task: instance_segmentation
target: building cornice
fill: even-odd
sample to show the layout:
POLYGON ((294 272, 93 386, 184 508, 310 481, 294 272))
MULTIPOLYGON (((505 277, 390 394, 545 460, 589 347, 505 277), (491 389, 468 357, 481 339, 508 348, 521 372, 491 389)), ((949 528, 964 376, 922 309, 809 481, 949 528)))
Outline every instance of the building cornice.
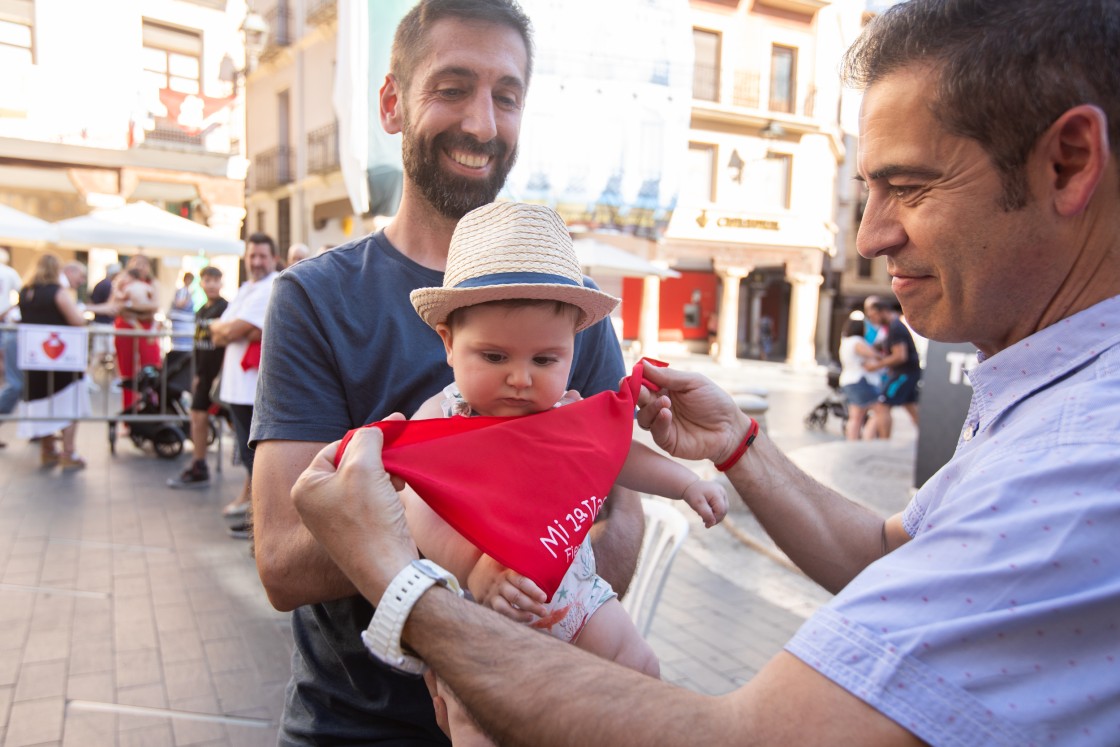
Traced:
POLYGON ((194 173, 213 177, 228 178, 231 155, 201 152, 190 152, 140 147, 124 150, 0 137, 0 164, 8 164, 45 167, 96 168, 146 168, 194 173))

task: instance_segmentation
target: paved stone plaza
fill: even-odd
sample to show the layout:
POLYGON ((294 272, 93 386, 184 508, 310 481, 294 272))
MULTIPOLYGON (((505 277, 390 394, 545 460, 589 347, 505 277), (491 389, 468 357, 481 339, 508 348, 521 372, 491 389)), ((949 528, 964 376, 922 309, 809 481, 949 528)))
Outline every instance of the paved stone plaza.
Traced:
MULTIPOLYGON (((287 615, 274 611, 263 596, 246 541, 228 538, 218 511, 239 489, 244 471, 229 464, 231 439, 226 438, 223 468, 205 491, 173 491, 164 484, 187 460, 165 461, 123 442, 111 457, 104 423, 82 423, 78 441, 90 467, 74 474, 39 470, 38 447, 15 440, 13 423, 2 424, 0 437, 10 444, 0 452, 0 728, 0 743, 9 747, 32 745, 274 745, 292 647, 287 615)), ((828 595, 787 565, 744 509, 738 507, 723 525, 706 531, 694 516, 692 530, 671 571, 650 635, 666 680, 706 693, 726 693, 752 676, 828 595)), ((845 444, 837 421, 822 431, 807 431, 801 420, 827 392, 824 370, 793 371, 780 364, 741 361, 737 368, 722 369, 703 357, 668 358, 671 363, 704 371, 733 391, 737 385, 767 389, 769 435, 817 478, 883 512, 900 510, 909 496, 916 432, 900 410, 893 442, 845 444)), ((707 477, 715 474, 710 466, 695 465, 707 477)))

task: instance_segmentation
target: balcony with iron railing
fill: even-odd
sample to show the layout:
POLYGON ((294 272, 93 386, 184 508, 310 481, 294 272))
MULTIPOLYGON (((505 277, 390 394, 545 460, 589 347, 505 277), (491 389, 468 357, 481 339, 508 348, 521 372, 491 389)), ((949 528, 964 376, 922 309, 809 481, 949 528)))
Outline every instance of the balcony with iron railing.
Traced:
POLYGON ((152 143, 163 143, 172 146, 179 146, 191 149, 200 149, 203 145, 203 139, 201 133, 190 134, 174 124, 163 121, 157 118, 153 129, 145 133, 145 142, 152 143))
POLYGON ((280 145, 261 152, 253 156, 252 177, 253 188, 258 191, 270 189, 293 182, 293 173, 294 149, 287 145, 280 145))
POLYGON ((264 12, 263 16, 268 28, 268 34, 264 49, 261 54, 262 61, 275 56, 283 49, 291 45, 293 41, 293 32, 292 13, 287 2, 282 0, 264 12))
POLYGON ((729 91, 723 90, 722 77, 726 72, 717 67, 697 64, 694 68, 693 79, 693 102, 708 102, 716 104, 725 104, 735 108, 750 109, 776 113, 799 115, 812 118, 814 111, 816 87, 810 87, 804 99, 800 104, 790 99, 778 96, 772 90, 769 102, 762 102, 761 83, 762 75, 760 71, 738 69, 730 71, 732 78, 732 85, 729 91))
POLYGON ((338 126, 337 121, 311 131, 307 137, 308 173, 313 174, 327 173, 338 169, 340 164, 339 155, 338 126))

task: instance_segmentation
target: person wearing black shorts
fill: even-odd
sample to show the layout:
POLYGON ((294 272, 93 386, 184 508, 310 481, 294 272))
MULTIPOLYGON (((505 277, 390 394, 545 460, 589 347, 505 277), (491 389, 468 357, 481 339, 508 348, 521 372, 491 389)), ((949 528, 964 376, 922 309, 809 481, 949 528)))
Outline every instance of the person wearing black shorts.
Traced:
POLYGON ((888 329, 885 342, 885 355, 868 370, 886 368, 887 372, 878 400, 873 406, 873 420, 878 438, 891 438, 891 407, 902 406, 908 411, 916 427, 919 421, 918 408, 919 386, 922 373, 917 349, 910 331, 901 320, 898 310, 893 308, 885 302, 877 300, 872 306, 876 318, 871 320, 877 324, 886 324, 888 329))
POLYGON ((229 303, 220 296, 222 273, 217 267, 207 266, 200 271, 200 282, 208 300, 195 314, 194 354, 195 358, 195 375, 193 380, 192 391, 190 436, 193 444, 193 461, 178 477, 168 478, 167 485, 173 488, 203 488, 209 485, 210 478, 206 457, 209 438, 209 411, 212 405, 211 394, 214 383, 221 371, 225 347, 215 347, 210 332, 210 324, 222 315, 229 303))

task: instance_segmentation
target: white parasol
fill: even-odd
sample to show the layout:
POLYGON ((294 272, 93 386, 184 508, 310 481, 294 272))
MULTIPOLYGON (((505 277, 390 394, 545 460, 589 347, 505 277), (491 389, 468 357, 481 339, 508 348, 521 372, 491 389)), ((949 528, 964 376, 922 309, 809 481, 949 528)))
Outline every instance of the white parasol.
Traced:
POLYGON ((58 243, 73 246, 124 249, 141 249, 150 254, 228 255, 241 256, 245 247, 241 240, 227 237, 204 225, 182 218, 146 202, 136 202, 117 208, 98 209, 87 215, 61 221, 54 224, 58 231, 58 243))

